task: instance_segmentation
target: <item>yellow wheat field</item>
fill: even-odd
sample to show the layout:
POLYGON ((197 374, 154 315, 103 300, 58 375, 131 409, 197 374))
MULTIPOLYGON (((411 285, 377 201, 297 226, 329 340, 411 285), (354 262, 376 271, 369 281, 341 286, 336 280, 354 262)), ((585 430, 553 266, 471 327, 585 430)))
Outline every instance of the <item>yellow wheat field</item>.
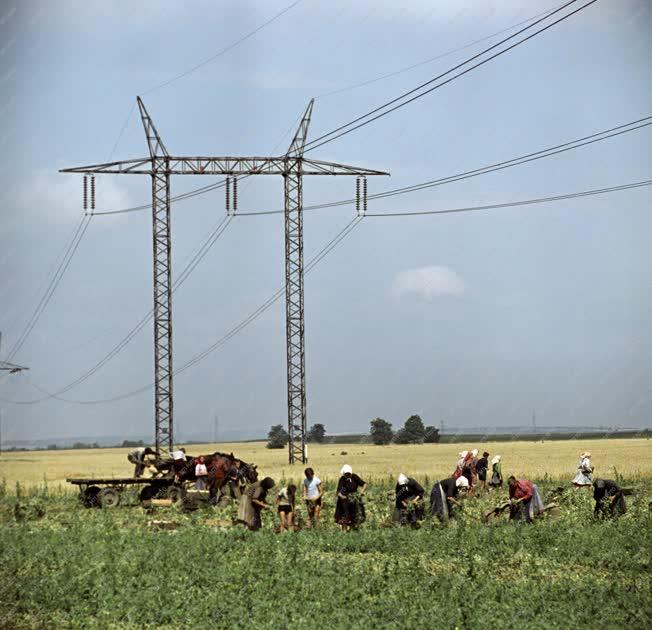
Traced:
MULTIPOLYGON (((454 468, 458 451, 473 448, 502 456, 503 476, 511 474, 539 479, 547 475, 555 479, 571 479, 575 474, 578 457, 585 449, 591 452, 596 475, 610 478, 617 473, 629 478, 652 478, 651 442, 647 439, 598 439, 582 441, 513 442, 374 446, 370 444, 309 445, 309 462, 321 479, 331 481, 337 479, 341 466, 347 463, 366 480, 371 481, 395 477, 401 472, 423 480, 426 475, 432 480, 450 475, 454 468)), ((17 481, 28 487, 47 483, 49 487, 66 486, 66 477, 123 477, 133 475, 133 467, 127 460, 128 449, 117 448, 92 450, 71 450, 1 453, 0 458, 0 479, 4 479, 10 489, 17 481)), ((260 473, 278 479, 299 479, 304 471, 302 465, 288 466, 287 450, 267 450, 262 442, 249 443, 224 443, 187 446, 187 454, 206 454, 216 450, 233 453, 245 461, 257 463, 260 473)))

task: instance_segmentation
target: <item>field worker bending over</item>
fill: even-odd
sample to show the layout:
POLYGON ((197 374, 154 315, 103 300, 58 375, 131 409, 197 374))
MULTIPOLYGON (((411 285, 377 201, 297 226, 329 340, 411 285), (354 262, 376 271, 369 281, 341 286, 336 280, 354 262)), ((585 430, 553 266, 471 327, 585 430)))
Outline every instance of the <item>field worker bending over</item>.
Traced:
POLYGON ((511 505, 510 510, 510 520, 524 520, 528 523, 532 523, 534 518, 543 512, 544 506, 540 495, 537 486, 529 480, 517 480, 513 475, 508 478, 509 490, 509 496, 511 505))
POLYGON ((460 491, 466 492, 469 486, 468 481, 465 476, 461 476, 456 479, 452 477, 435 483, 431 491, 430 498, 431 513, 444 523, 455 517, 455 507, 462 507, 458 498, 460 491))
POLYGON ((303 495, 306 505, 308 517, 308 527, 312 527, 316 526, 319 520, 322 503, 322 498, 324 493, 321 480, 315 474, 313 469, 310 467, 304 470, 305 477, 303 484, 303 495))
POLYGON ((607 515, 611 517, 616 517, 626 512, 626 508, 623 491, 618 484, 612 480, 608 480, 597 478, 593 484, 594 488, 594 497, 595 503, 594 516, 607 515))
POLYGON ((281 489, 277 496, 276 501, 277 510, 280 521, 280 526, 279 531, 294 530, 294 517, 295 505, 296 485, 290 483, 290 485, 281 489))
POLYGON ((239 505, 237 521, 246 525, 252 531, 259 530, 262 526, 261 511, 270 507, 266 502, 267 493, 275 484, 274 480, 266 476, 265 478, 250 485, 248 489, 242 494, 239 505))
POLYGON ((593 470, 590 461, 591 453, 585 452, 580 455, 578 466, 578 471, 572 482, 577 487, 590 487, 592 483, 591 474, 593 470))
POLYGON ((128 453, 127 457, 129 462, 135 465, 134 477, 139 478, 143 475, 144 470, 152 464, 149 456, 154 456, 155 454, 154 450, 149 447, 141 447, 135 449, 128 453))
POLYGON ((344 465, 341 470, 341 476, 338 483, 337 490, 337 500, 335 514, 335 520, 340 526, 343 531, 347 531, 358 526, 364 522, 366 517, 364 504, 362 498, 366 489, 366 484, 357 474, 353 473, 352 469, 350 465, 344 465))
POLYGON ((422 486, 415 480, 401 473, 398 478, 395 490, 395 505, 393 521, 402 525, 413 524, 424 519, 424 508, 423 504, 424 490, 422 486))

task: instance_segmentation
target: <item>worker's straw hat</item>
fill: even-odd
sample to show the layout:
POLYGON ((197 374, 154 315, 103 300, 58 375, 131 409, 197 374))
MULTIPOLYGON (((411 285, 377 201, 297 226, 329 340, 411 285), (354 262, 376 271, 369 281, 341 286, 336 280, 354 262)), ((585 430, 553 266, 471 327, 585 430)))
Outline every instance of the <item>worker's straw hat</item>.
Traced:
POLYGON ((473 457, 476 457, 478 454, 478 449, 474 449, 471 451, 471 455, 472 453, 473 457))
POLYGON ((341 475, 350 474, 352 474, 352 467, 349 465, 343 465, 340 472, 341 475))
POLYGON ((402 473, 400 474, 399 475, 397 481, 398 485, 404 485, 408 483, 408 477, 402 473))
POLYGON ((467 450, 460 452, 459 455, 461 458, 465 458, 467 456, 468 452, 469 451, 465 451, 467 450))
POLYGON ((581 456, 582 458, 587 457, 591 458, 591 453, 589 452, 583 452, 581 456))
POLYGON ((494 464, 500 462, 501 458, 501 456, 499 455, 497 455, 492 458, 491 463, 494 464))

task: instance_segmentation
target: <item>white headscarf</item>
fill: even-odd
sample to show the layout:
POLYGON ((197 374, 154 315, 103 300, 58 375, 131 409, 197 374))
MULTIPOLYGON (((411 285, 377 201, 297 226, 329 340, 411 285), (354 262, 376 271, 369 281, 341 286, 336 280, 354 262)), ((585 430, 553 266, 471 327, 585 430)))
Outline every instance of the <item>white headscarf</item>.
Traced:
POLYGON ((467 452, 466 450, 459 453, 461 459, 466 458, 467 454, 468 456, 468 450, 467 452))
POLYGON ((398 485, 404 485, 408 483, 408 477, 402 473, 400 474, 399 475, 397 481, 398 485))
POLYGON ((499 455, 497 455, 492 458, 491 463, 494 464, 500 462, 501 458, 501 456, 499 455))
POLYGON ((471 455, 472 454, 474 458, 477 457, 478 453, 478 449, 474 449, 471 451, 471 455))
POLYGON ((340 475, 342 476, 348 473, 351 474, 352 474, 353 471, 351 466, 347 464, 346 464, 341 467, 340 475))
POLYGON ((456 486, 459 488, 468 488, 469 484, 468 480, 466 477, 462 476, 456 479, 456 486))

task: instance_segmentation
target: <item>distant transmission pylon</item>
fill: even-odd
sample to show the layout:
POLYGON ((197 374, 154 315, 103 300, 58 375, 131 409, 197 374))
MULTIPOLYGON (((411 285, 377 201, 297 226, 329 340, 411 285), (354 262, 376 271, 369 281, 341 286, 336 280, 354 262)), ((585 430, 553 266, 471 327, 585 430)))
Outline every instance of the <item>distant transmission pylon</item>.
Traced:
POLYGON ((90 178, 91 211, 95 206, 95 173, 151 175, 152 185, 154 319, 155 427, 155 445, 158 459, 173 449, 173 384, 172 321, 170 200, 170 175, 225 175, 226 213, 237 214, 237 177, 244 175, 280 175, 284 177, 285 215, 286 333, 287 353, 289 463, 306 462, 306 417, 303 234, 303 175, 357 176, 356 206, 360 212, 360 181, 362 181, 362 206, 366 211, 367 203, 366 177, 390 173, 304 158, 304 151, 313 105, 310 101, 287 153, 278 157, 178 157, 169 155, 140 97, 137 101, 149 148, 150 157, 65 169, 60 172, 83 174, 83 208, 88 209, 88 174, 90 178))

